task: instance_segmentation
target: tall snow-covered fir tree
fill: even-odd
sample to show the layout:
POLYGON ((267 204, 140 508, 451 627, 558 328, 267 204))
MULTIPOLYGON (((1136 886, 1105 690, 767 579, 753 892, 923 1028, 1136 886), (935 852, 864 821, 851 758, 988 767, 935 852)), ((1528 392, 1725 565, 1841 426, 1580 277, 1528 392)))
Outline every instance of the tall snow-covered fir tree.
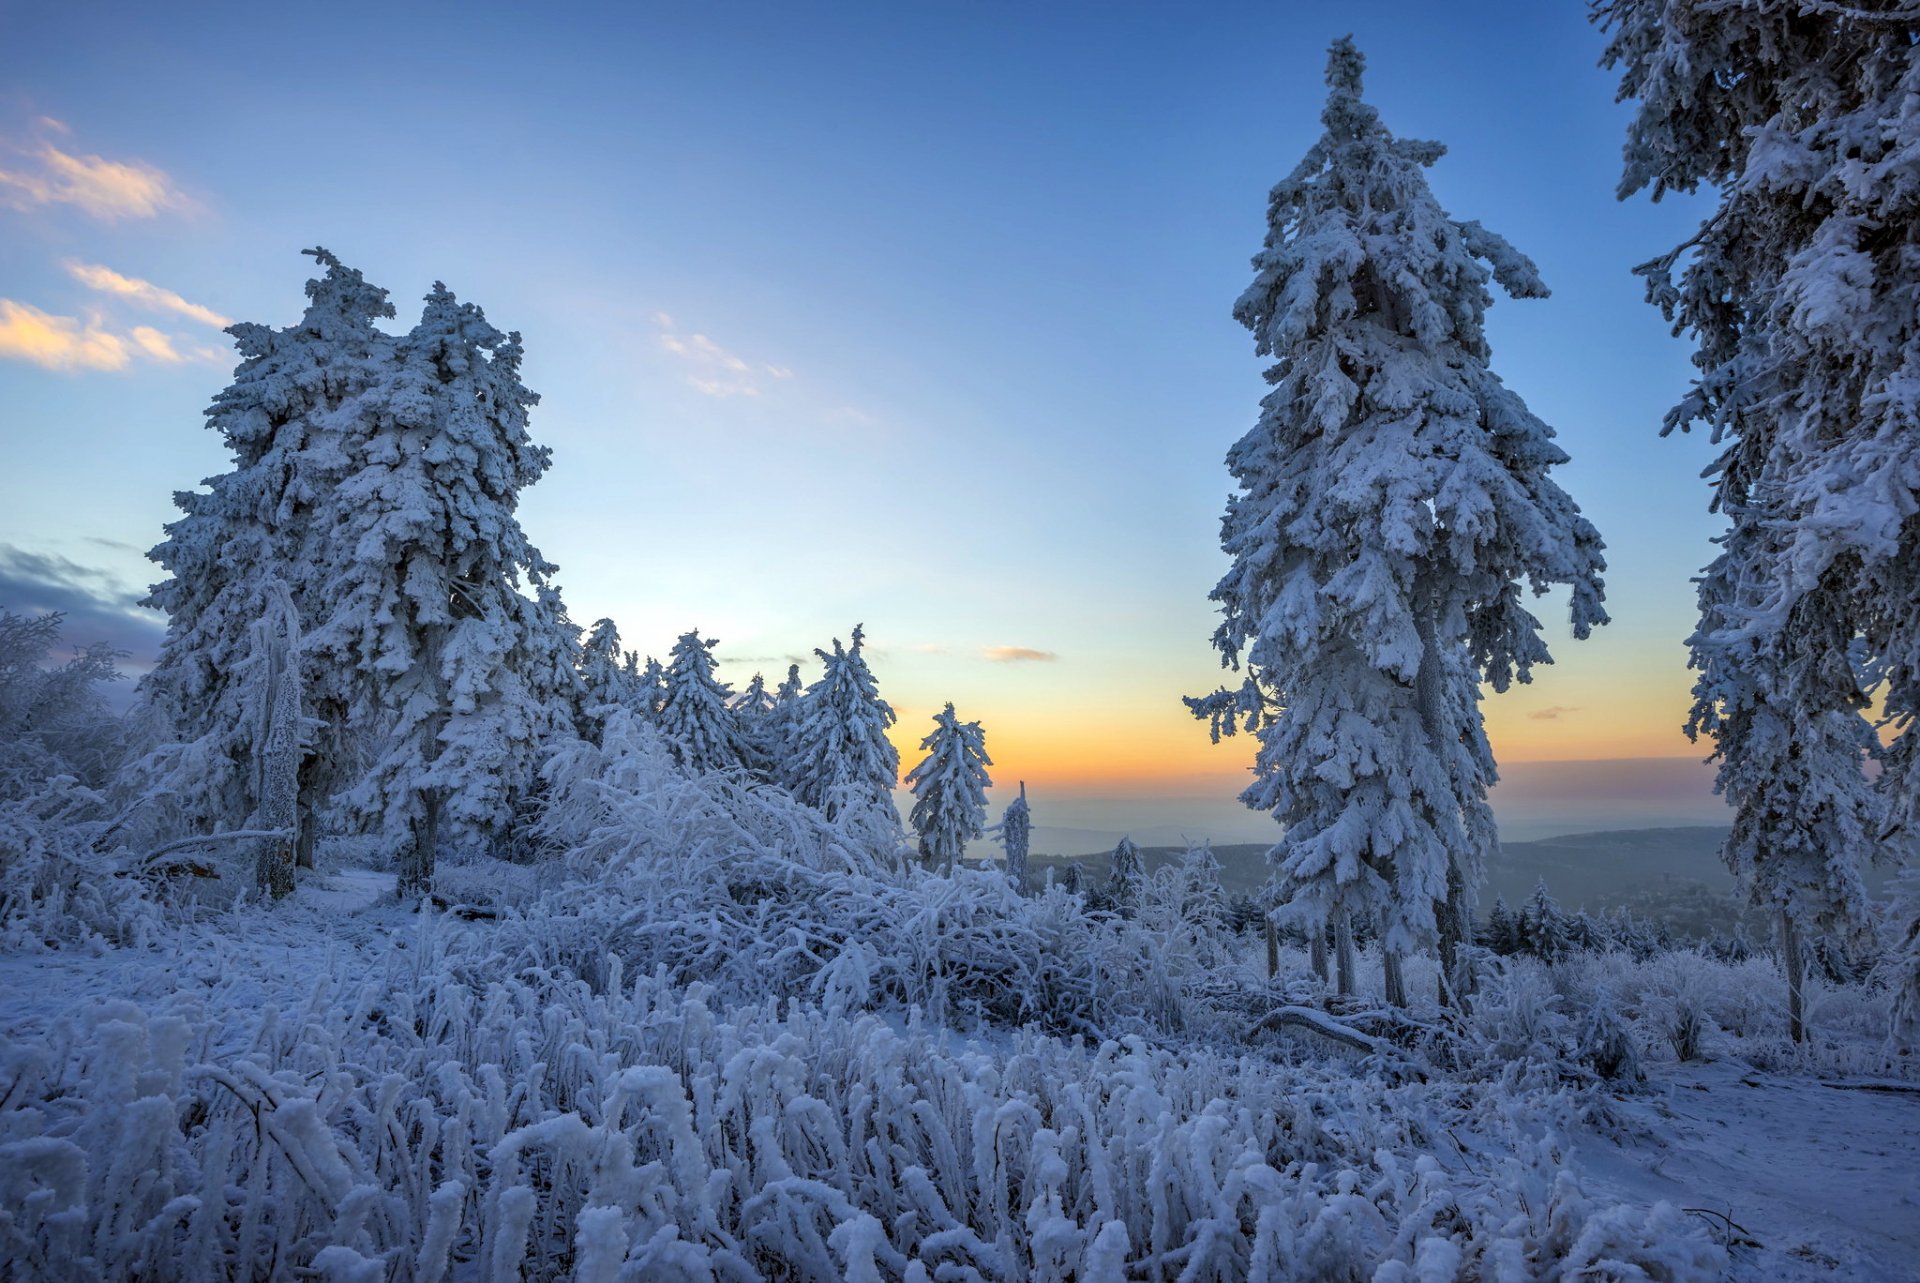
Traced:
POLYGON ((1699 677, 1689 731, 1713 735, 1721 790, 1736 813, 1725 855, 1756 904, 1776 912, 1794 1037, 1804 1036, 1799 985, 1805 934, 1851 933, 1864 921, 1861 852, 1911 844, 1920 826, 1920 742, 1913 733, 1920 692, 1920 369, 1920 20, 1909 5, 1810 5, 1791 0, 1596 0, 1590 10, 1610 39, 1602 62, 1622 69, 1620 98, 1637 100, 1619 195, 1716 188, 1720 200, 1696 236, 1642 268, 1651 302, 1696 343, 1697 384, 1667 416, 1666 431, 1704 424, 1723 449, 1713 468, 1714 504, 1730 525, 1699 584, 1701 622, 1689 644, 1699 677), (1877 686, 1893 736, 1880 784, 1893 821, 1883 825, 1862 766, 1878 746, 1862 714, 1877 686))
POLYGON ((657 724, 677 762, 696 772, 743 766, 746 757, 732 701, 733 690, 714 676, 713 639, 701 639, 697 629, 681 635, 672 647, 657 724))
POLYGON ((352 710, 383 730, 378 758, 350 796, 354 806, 403 849, 402 889, 429 886, 438 846, 446 840, 496 849, 533 782, 539 757, 552 740, 569 732, 578 695, 578 638, 550 581, 554 569, 526 539, 515 514, 520 492, 546 472, 550 453, 530 440, 526 419, 537 397, 519 381, 520 338, 494 329, 479 310, 436 283, 418 324, 398 342, 382 383, 364 397, 370 429, 350 458, 355 471, 338 486, 336 520, 325 549, 330 610, 309 635, 310 650, 355 679, 352 710))
POLYGON ((984 748, 984 734, 979 722, 959 722, 951 702, 934 719, 934 728, 919 745, 929 755, 906 774, 905 782, 916 799, 909 815, 924 859, 950 873, 969 842, 983 835, 985 821, 985 791, 992 785, 986 769, 992 763, 984 748))
POLYGON ((1218 734, 1252 730, 1261 741, 1245 803, 1273 813, 1285 832, 1273 853, 1279 885, 1307 926, 1363 920, 1382 936, 1391 998, 1402 999, 1398 960, 1409 950, 1457 941, 1478 879, 1491 768, 1474 696, 1480 679, 1501 690, 1550 657, 1522 591, 1570 585, 1575 636, 1602 622, 1600 537, 1548 472, 1567 458, 1550 431, 1491 371, 1483 324, 1491 280, 1517 298, 1547 294, 1530 261, 1479 223, 1452 220, 1433 197, 1423 171, 1444 153, 1439 143, 1395 139, 1361 97, 1363 58, 1347 38, 1330 50, 1323 135, 1270 197, 1266 244, 1234 313, 1273 364, 1259 422, 1227 456, 1237 487, 1222 523, 1222 545, 1234 563, 1212 594, 1225 616, 1213 639, 1225 665, 1247 668, 1241 688, 1189 702, 1218 734))
MULTIPOLYGON (((387 294, 322 248, 307 251, 325 271, 306 285, 308 304, 298 324, 282 329, 244 322, 229 328, 242 359, 230 385, 215 397, 206 418, 232 455, 233 469, 173 498, 184 515, 166 527, 167 538, 148 554, 170 577, 153 587, 145 603, 167 613, 167 633, 156 667, 141 681, 141 694, 177 742, 169 752, 184 785, 175 791, 188 823, 240 828, 261 801, 254 788, 261 721, 249 701, 254 624, 268 611, 271 584, 283 585, 295 604, 299 625, 308 631, 331 610, 327 547, 338 506, 336 491, 364 450, 368 426, 361 399, 388 374, 393 342, 374 322, 395 315, 387 294)), ((310 864, 316 815, 325 815, 334 792, 350 783, 357 728, 350 720, 348 686, 329 664, 304 647, 299 657, 306 714, 319 723, 306 737, 299 773, 300 858, 310 864)))
POLYGON ((862 653, 864 631, 856 625, 847 647, 834 638, 833 651, 815 650, 825 666, 821 677, 808 687, 796 706, 788 752, 789 788, 797 799, 832 816, 852 805, 891 809, 891 791, 898 780, 898 753, 885 734, 896 718, 891 706, 879 696, 876 683, 862 653))
MULTIPOLYGON (((1018 795, 1006 808, 999 824, 995 826, 996 834, 1003 848, 1007 875, 1015 890, 1025 893, 1028 885, 1032 818, 1023 780, 1018 785, 1018 795)), ((1071 890, 1078 890, 1078 865, 1070 865, 1068 870, 1074 875, 1071 890)))

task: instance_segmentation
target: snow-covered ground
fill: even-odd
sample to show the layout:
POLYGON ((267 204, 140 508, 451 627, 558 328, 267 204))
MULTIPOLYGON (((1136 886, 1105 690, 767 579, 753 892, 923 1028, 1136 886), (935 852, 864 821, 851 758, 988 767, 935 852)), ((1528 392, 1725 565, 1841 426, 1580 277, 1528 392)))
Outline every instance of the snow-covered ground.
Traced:
POLYGON ((1831 1279, 1859 1283, 1920 1279, 1920 1084, 1899 1080, 1819 1077, 1759 1072, 1733 1059, 1665 1067, 1646 1093, 1630 1098, 1620 1108, 1627 1135, 1611 1141, 1591 1136, 1578 1147, 1576 1163, 1597 1187, 1640 1201, 1666 1200, 1689 1209, 1731 1245, 1736 1277, 1757 1280, 1831 1279))
MULTIPOLYGON (((1856 1075, 1761 1072, 1732 1057, 1682 1065, 1650 1055, 1644 1088, 1584 1095, 1531 1070, 1448 1078, 1332 1054, 1296 1036, 1258 1040, 1238 1057, 1208 1033, 1090 1042, 978 1022, 941 1026, 889 1003, 842 968, 814 1002, 771 1003, 663 972, 586 984, 525 953, 531 932, 580 928, 557 904, 492 920, 396 905, 389 873, 348 868, 311 877, 280 907, 244 908, 141 949, 10 955, 0 960, 0 1084, 0 1223, 19 1278, 55 1277, 76 1259, 133 1265, 170 1243, 156 1277, 227 1277, 243 1261, 308 1260, 328 1278, 607 1278, 754 1277, 774 1258, 799 1278, 1185 1278, 1178 1267, 1213 1260, 1224 1277, 1369 1279, 1920 1279, 1919 1100, 1903 1079, 1869 1091, 1856 1075), (86 1189, 91 1225, 64 1231, 46 1204, 86 1189), (100 1168, 124 1148, 154 1170, 140 1179, 100 1168), (93 1165, 81 1180, 54 1160, 78 1154, 93 1165), (254 1223, 247 1199, 281 1209, 254 1223)), ((947 895, 946 930, 971 931, 962 906, 989 886, 962 875, 947 895)), ((602 887, 592 904, 632 929, 642 915, 602 887)))

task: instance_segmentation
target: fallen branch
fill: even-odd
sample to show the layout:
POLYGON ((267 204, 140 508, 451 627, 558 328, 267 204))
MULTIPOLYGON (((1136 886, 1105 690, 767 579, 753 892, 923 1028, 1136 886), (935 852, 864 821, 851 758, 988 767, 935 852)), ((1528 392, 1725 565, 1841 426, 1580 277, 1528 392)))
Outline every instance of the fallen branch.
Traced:
POLYGON ((1893 1094, 1913 1094, 1920 1095, 1920 1084, 1895 1082, 1822 1082, 1820 1085, 1831 1089, 1888 1093, 1893 1094))
POLYGON ((290 839, 295 836, 293 830, 287 829, 270 830, 241 830, 183 838, 161 845, 135 861, 133 865, 143 867, 173 852, 197 846, 242 840, 265 839, 290 839))
POLYGON ((1245 1036, 1249 1038, 1262 1030, 1285 1026, 1305 1029, 1348 1047, 1370 1054, 1384 1054, 1388 1047, 1382 1040, 1374 1038, 1348 1026, 1313 1008, 1297 1006, 1284 1006, 1268 1014, 1249 1028, 1245 1036))
POLYGON ((1724 1225, 1723 1234, 1725 1247, 1734 1245, 1733 1233, 1737 1231, 1743 1238, 1739 1241, 1744 1245, 1758 1248, 1763 1245, 1746 1228, 1731 1220, 1730 1215, 1713 1209, 1697 1208, 1682 1208, 1683 1212, 1687 1214, 1699 1215, 1704 1218, 1717 1219, 1724 1225))
POLYGON ((441 909, 462 920, 495 920, 500 915, 494 909, 451 901, 439 893, 429 893, 427 900, 434 907, 441 909))

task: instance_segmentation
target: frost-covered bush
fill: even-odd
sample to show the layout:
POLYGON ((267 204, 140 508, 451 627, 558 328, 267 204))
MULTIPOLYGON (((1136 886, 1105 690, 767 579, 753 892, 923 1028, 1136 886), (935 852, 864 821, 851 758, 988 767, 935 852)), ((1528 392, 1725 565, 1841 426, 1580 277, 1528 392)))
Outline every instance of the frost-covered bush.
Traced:
POLYGON ((537 916, 503 924, 499 940, 531 963, 600 979, 608 958, 619 958, 628 970, 717 984, 745 1000, 807 996, 844 1010, 918 1007, 937 1020, 987 1020, 1087 1033, 1180 1029, 1194 1023, 1185 988, 1207 973, 1195 936, 1176 925, 1133 924, 1090 913, 1081 898, 1054 887, 1024 898, 995 870, 957 867, 950 877, 916 867, 905 856, 897 818, 849 802, 831 817, 741 773, 678 771, 649 726, 617 712, 607 720, 601 747, 579 742, 556 755, 545 772, 553 796, 542 831, 559 848, 573 881, 546 896, 537 916))
POLYGON ((51 656, 59 641, 63 617, 56 613, 31 618, 0 610, 0 799, 28 798, 55 776, 70 776, 93 788, 106 784, 125 750, 121 720, 109 710, 98 686, 122 677, 115 666, 121 655, 103 642, 81 650, 64 663, 55 663, 51 656))
POLYGON ((90 948, 144 943, 162 924, 161 910, 144 883, 131 875, 123 847, 101 853, 113 837, 102 797, 66 775, 45 783, 28 798, 0 799, 0 951, 26 951, 75 946, 90 948))
POLYGON ((213 935, 195 943, 178 991, 153 1005, 102 1001, 7 1045, 0 1076, 0 1250, 24 1277, 444 1279, 997 1280, 1225 1279, 1414 1280, 1652 1277, 1688 1283, 1716 1278, 1724 1257, 1671 1208, 1603 1207, 1581 1194, 1554 1140, 1566 1117, 1506 1097, 1155 1044, 1148 1039, 1066 1040, 1023 1029, 968 1043, 938 1026, 798 1001, 741 1001, 715 985, 630 975, 613 959, 596 983, 497 954, 492 931, 427 923, 381 967, 341 957, 320 968, 310 1000, 264 1004, 236 951, 213 935), (1435 1138, 1450 1133, 1475 1147, 1477 1158, 1443 1162, 1435 1138))
POLYGON ((157 910, 139 883, 125 876, 124 853, 113 844, 126 838, 103 793, 126 750, 122 720, 108 709, 98 685, 118 678, 115 652, 103 644, 84 649, 62 665, 51 660, 62 622, 58 613, 30 619, 0 610, 0 948, 11 950, 134 943, 158 923, 157 910))

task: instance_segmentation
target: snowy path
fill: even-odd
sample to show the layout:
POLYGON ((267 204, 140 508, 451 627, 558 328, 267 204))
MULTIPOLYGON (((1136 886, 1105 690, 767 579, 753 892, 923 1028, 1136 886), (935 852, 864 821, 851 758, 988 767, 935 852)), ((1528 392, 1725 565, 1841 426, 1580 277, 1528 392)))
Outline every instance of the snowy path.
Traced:
POLYGON ((1761 1074, 1731 1062, 1664 1069, 1653 1092, 1622 1107, 1634 1126, 1666 1140, 1635 1140, 1624 1146, 1590 1138, 1574 1161, 1595 1183, 1639 1202, 1659 1199, 1725 1214, 1761 1246, 1736 1248, 1734 1278, 1744 1280, 1839 1280, 1848 1283, 1913 1283, 1920 1278, 1920 1093, 1837 1089, 1812 1079, 1761 1074))

